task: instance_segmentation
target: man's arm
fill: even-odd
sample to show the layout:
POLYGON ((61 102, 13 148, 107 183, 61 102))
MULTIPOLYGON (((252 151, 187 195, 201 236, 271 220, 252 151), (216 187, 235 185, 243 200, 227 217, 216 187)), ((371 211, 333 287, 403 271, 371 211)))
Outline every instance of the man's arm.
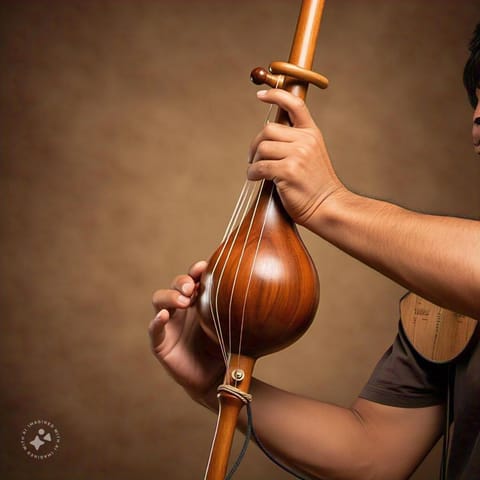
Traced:
MULTIPOLYGON (((252 406, 254 426, 262 442, 281 460, 300 470, 320 478, 356 480, 387 480, 405 479, 416 467, 438 439, 442 428, 442 406, 419 408, 400 408, 387 406, 358 398, 350 409, 328 404, 289 393, 253 378, 250 390, 253 396, 252 406)), ((204 261, 192 266, 188 275, 177 275, 169 289, 158 290, 153 297, 153 303, 158 313, 149 328, 153 353, 177 383, 183 387, 193 399, 214 411, 218 408, 216 389, 224 368, 218 349, 201 330, 194 304, 198 289, 198 282, 206 265, 204 261)), ((245 412, 241 413, 240 426, 245 430, 246 423, 245 412)))
MULTIPOLYGON (((294 395, 254 379, 251 390, 253 397, 252 407, 254 426, 259 437, 273 454, 294 468, 320 479, 355 480, 403 480, 409 477, 437 441, 442 429, 443 407, 439 405, 421 408, 401 408, 388 406, 358 398, 351 408, 345 408, 294 395)), ((243 416, 241 422, 243 430, 246 420, 243 416)))
POLYGON ((294 220, 348 253, 409 289, 439 305, 480 319, 480 222, 466 219, 419 214, 388 203, 360 196, 349 191, 336 176, 322 137, 303 101, 282 90, 270 90, 258 95, 262 101, 275 104, 288 111, 293 127, 269 123, 255 139, 251 147, 251 164, 248 170, 248 176, 251 180, 268 179, 273 180, 285 207, 294 220))
POLYGON ((480 319, 480 222, 466 219, 416 213, 389 203, 360 196, 347 191, 341 191, 330 197, 312 220, 312 229, 324 238, 361 261, 374 268, 398 283, 440 306, 480 319))

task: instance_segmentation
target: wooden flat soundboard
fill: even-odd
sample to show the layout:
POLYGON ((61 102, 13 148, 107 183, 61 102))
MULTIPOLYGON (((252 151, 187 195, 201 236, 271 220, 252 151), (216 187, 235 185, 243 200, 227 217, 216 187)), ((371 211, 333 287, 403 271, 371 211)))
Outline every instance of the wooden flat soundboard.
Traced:
POLYGON ((464 350, 470 341, 478 322, 474 319, 440 307, 412 293, 409 293, 400 300, 401 322, 407 337, 417 352, 427 360, 437 363, 445 363, 453 360, 464 350))

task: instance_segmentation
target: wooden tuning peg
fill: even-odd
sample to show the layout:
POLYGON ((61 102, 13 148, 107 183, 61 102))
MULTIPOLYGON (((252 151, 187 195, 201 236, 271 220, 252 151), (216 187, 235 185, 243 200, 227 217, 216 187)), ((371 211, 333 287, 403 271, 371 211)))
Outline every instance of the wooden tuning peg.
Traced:
POLYGON ((275 75, 269 72, 263 67, 258 67, 253 69, 250 75, 250 79, 254 84, 259 85, 266 84, 273 88, 283 88, 285 76, 283 75, 275 75))

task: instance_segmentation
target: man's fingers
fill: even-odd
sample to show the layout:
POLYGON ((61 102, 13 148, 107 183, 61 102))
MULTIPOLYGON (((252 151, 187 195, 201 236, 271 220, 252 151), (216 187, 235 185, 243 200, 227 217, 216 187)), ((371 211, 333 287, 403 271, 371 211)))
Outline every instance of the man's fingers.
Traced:
POLYGON ((202 260, 195 263, 191 266, 188 273, 192 277, 195 282, 199 281, 201 276, 205 270, 207 266, 207 262, 202 260))
POLYGON ((282 89, 273 89, 269 90, 262 90, 257 92, 257 96, 261 101, 272 104, 275 104, 284 110, 288 112, 291 121, 293 126, 299 128, 305 128, 314 127, 315 124, 305 103, 303 100, 282 89))
POLYGON ((276 175, 276 168, 275 168, 278 164, 277 162, 267 161, 259 161, 252 164, 250 164, 247 170, 247 176, 248 180, 256 181, 262 179, 271 180, 275 181, 276 175))
POLYGON ((183 294, 189 297, 193 292, 195 284, 195 280, 191 276, 186 274, 182 274, 174 278, 171 285, 171 289, 174 289, 183 294))
POLYGON ((163 342, 165 335, 165 326, 169 319, 170 315, 168 311, 163 309, 158 312, 156 316, 150 323, 148 329, 149 334, 151 342, 152 349, 158 346, 163 342))
POLYGON ((185 308, 189 306, 191 302, 191 298, 178 291, 174 289, 164 289, 154 292, 152 299, 152 303, 156 311, 158 312, 163 309, 173 312, 177 308, 185 308))
POLYGON ((295 135, 290 126, 283 125, 275 123, 266 124, 259 134, 255 137, 250 146, 248 159, 250 164, 255 161, 254 157, 260 145, 265 142, 272 142, 276 143, 280 142, 287 143, 295 141, 295 135))
POLYGON ((288 152, 288 144, 284 144, 283 142, 278 142, 267 140, 262 140, 258 145, 255 153, 251 163, 259 162, 257 161, 262 160, 279 160, 285 158, 288 152))
POLYGON ((196 288, 202 274, 206 270, 207 262, 203 261, 199 261, 191 266, 188 274, 183 274, 175 277, 169 289, 161 289, 154 292, 152 299, 152 303, 158 313, 163 309, 168 310, 172 316, 176 308, 185 308, 191 305, 196 293, 196 288))

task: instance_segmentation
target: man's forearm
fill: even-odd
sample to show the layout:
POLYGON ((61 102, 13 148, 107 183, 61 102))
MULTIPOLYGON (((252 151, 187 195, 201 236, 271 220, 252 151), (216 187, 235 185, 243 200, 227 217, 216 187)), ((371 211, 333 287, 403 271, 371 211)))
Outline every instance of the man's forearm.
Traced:
POLYGON ((363 197, 342 189, 329 197, 309 223, 311 230, 346 252, 407 288, 439 305, 475 318, 480 318, 480 222, 472 220, 416 213, 386 202, 363 197))
MULTIPOLYGON (((313 400, 284 391, 253 378, 250 392, 253 397, 252 409, 255 431, 268 450, 284 463, 300 472, 312 475, 316 478, 362 479, 371 478, 374 467, 370 453, 367 431, 364 427, 360 418, 353 410, 313 400)), ((246 413, 243 409, 239 422, 240 428, 245 431, 247 420, 246 413)))
MULTIPOLYGON (((442 427, 442 406, 420 408, 397 408, 358 398, 350 409, 299 396, 276 388, 253 378, 250 391, 253 397, 252 407, 254 428, 261 441, 277 458, 299 471, 320 479, 339 480, 396 480, 408 478, 437 440, 442 427), (410 439, 415 435, 415 443, 410 439)), ((246 414, 242 411, 239 422, 240 428, 246 430, 246 414)))

